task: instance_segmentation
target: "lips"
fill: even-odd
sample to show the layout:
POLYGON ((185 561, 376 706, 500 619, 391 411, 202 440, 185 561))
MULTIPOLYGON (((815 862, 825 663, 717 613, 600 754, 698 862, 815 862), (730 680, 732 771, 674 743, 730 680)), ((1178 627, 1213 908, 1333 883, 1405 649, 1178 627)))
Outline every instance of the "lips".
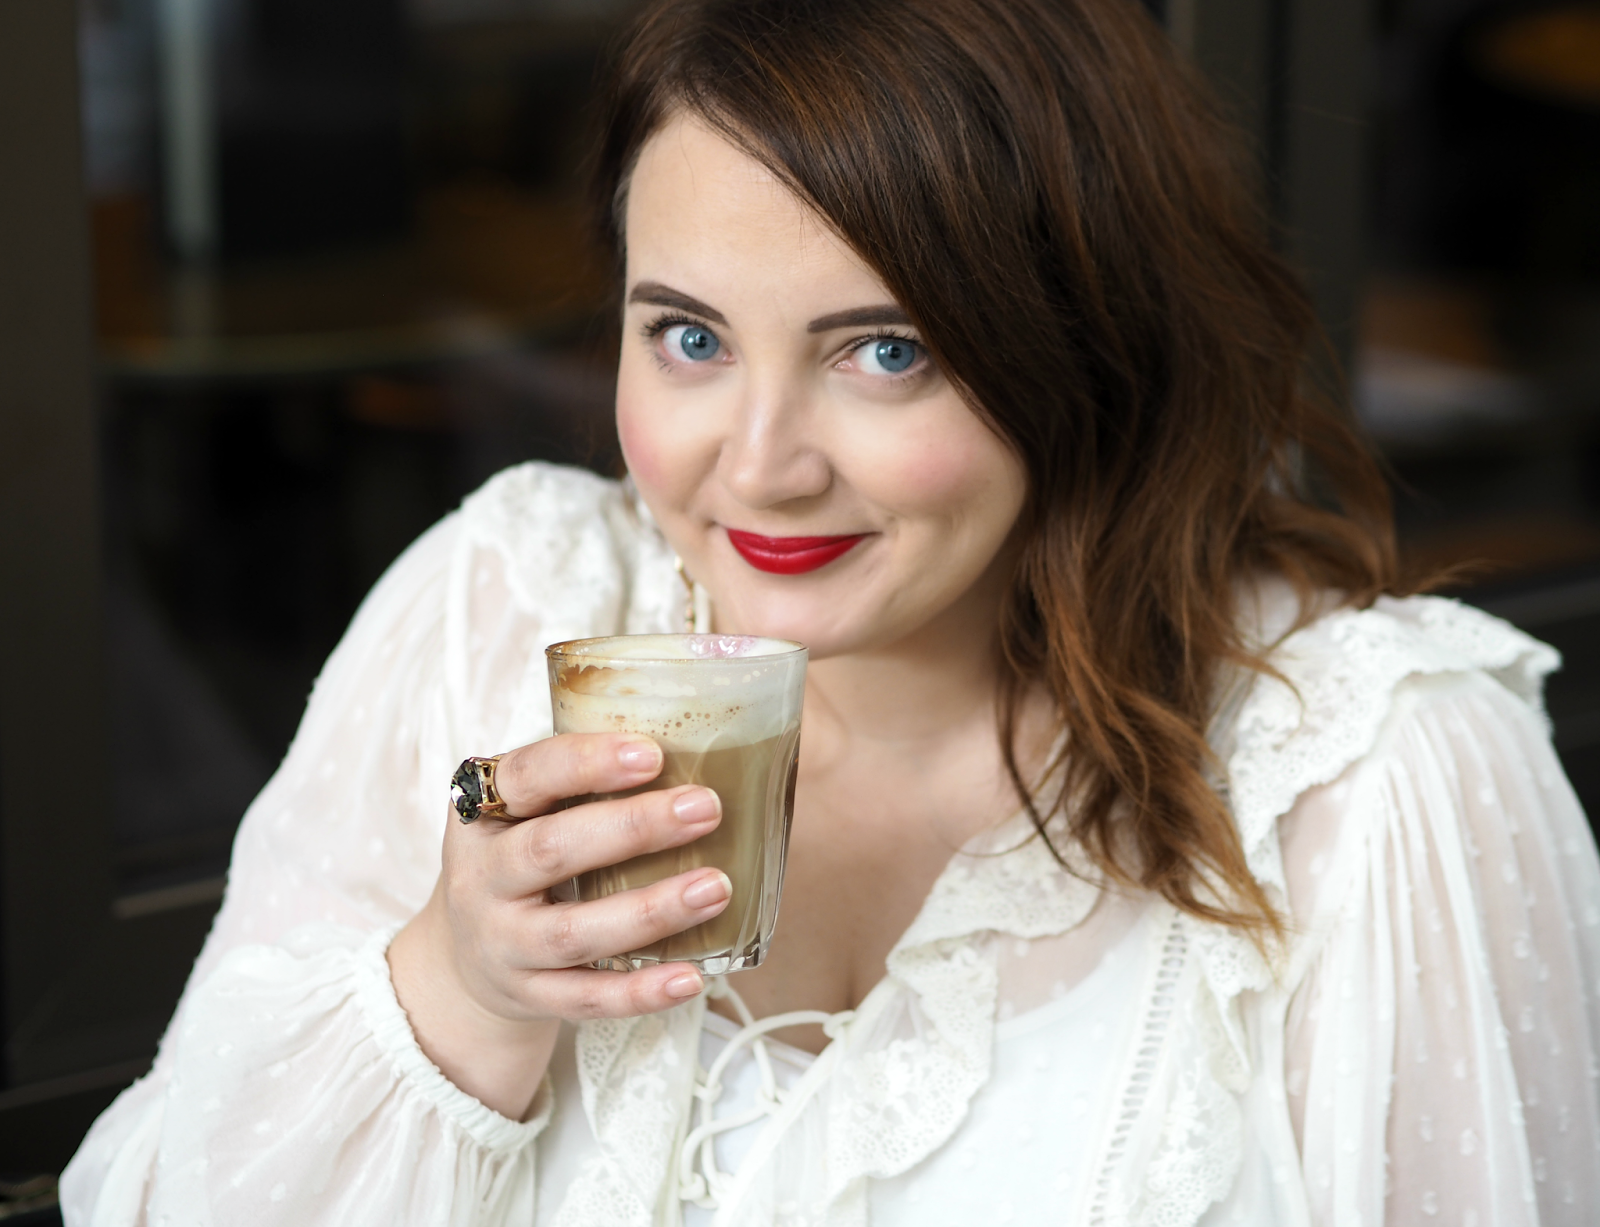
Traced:
POLYGON ((843 556, 868 534, 804 537, 768 537, 729 528, 726 532, 731 543, 745 561, 758 570, 776 574, 793 575, 806 573, 818 569, 843 556))

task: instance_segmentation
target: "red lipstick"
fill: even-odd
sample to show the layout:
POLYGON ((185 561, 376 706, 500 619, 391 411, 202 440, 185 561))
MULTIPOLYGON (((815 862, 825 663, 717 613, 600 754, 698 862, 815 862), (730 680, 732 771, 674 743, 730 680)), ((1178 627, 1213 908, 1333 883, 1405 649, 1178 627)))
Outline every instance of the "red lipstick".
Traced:
POLYGON ((841 557, 868 534, 836 536, 792 537, 773 538, 729 528, 726 532, 731 543, 745 561, 755 568, 764 572, 788 575, 803 574, 817 569, 841 557))

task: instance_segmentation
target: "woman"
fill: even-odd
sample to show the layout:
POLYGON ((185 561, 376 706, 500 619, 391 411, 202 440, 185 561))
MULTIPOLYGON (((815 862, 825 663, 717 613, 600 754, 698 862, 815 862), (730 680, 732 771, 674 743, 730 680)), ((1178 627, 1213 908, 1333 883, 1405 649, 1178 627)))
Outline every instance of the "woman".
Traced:
POLYGON ((1600 1199, 1595 1057, 1600 1029, 1600 872, 1583 817, 1555 762, 1538 704, 1553 652, 1487 616, 1439 599, 1399 598, 1381 484, 1351 431, 1303 382, 1311 313, 1244 203, 1219 129, 1146 17, 1124 0, 671 0, 645 15, 621 55, 598 163, 597 196, 624 290, 617 412, 630 484, 534 465, 503 473, 409 550, 374 591, 322 676, 287 761, 244 820, 225 904, 153 1071, 101 1118, 62 1183, 69 1223, 923 1224, 928 1223, 1577 1223, 1600 1199), (800 783, 781 925, 767 964, 710 986, 682 963, 619 975, 583 966, 697 923, 727 906, 728 879, 706 869, 598 903, 554 903, 549 890, 576 872, 696 838, 718 821, 716 796, 692 787, 560 809, 566 799, 648 782, 660 753, 626 736, 551 738, 541 647, 568 637, 677 629, 685 613, 674 554, 696 579, 703 625, 803 640, 812 650, 800 783), (508 819, 444 823, 445 785, 458 760, 498 751, 508 819))

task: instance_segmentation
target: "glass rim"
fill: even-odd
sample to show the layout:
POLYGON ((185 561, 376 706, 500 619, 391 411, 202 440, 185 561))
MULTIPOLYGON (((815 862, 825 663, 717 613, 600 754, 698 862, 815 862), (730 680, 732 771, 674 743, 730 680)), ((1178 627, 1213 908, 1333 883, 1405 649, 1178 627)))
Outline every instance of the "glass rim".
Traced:
POLYGON ((756 661, 769 662, 782 661, 808 654, 809 648, 797 642, 770 636, 724 634, 708 632, 654 632, 632 635, 610 635, 568 640, 548 645, 544 650, 547 659, 620 666, 641 665, 734 665, 756 661), (782 645, 781 650, 744 655, 666 656, 620 656, 576 650, 585 645, 596 645, 623 640, 641 639, 690 640, 739 639, 782 645))

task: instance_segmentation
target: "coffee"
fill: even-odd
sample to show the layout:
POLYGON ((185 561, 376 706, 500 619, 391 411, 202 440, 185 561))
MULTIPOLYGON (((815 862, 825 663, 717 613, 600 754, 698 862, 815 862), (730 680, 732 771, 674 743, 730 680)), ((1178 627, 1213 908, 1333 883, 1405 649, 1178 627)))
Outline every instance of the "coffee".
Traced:
POLYGON ((799 732, 797 724, 783 734, 753 744, 699 752, 665 752, 663 771, 651 787, 665 788, 694 783, 714 790, 722 801, 722 818, 716 830, 686 845, 640 856, 620 864, 583 875, 577 881, 578 898, 591 899, 651 884, 677 874, 703 867, 715 867, 728 875, 733 891, 727 908, 713 919, 632 954, 635 960, 653 962, 706 959, 731 950, 735 958, 756 959, 766 910, 775 915, 781 890, 763 891, 764 882, 781 882, 782 867, 792 815, 799 732), (780 829, 775 839, 768 836, 769 816, 776 816, 780 829))
POLYGON ((806 652, 797 644, 743 636, 664 635, 619 637, 562 644, 547 649, 555 730, 559 733, 622 731, 647 734, 661 746, 665 763, 656 781, 620 796, 694 783, 713 789, 722 801, 722 817, 716 831, 685 846, 648 854, 579 876, 572 885, 577 899, 588 900, 647 885, 695 868, 715 867, 727 874, 733 887, 730 902, 718 917, 649 947, 602 960, 598 965, 625 968, 667 961, 690 961, 713 974, 760 965, 775 923, 793 804, 806 652))

